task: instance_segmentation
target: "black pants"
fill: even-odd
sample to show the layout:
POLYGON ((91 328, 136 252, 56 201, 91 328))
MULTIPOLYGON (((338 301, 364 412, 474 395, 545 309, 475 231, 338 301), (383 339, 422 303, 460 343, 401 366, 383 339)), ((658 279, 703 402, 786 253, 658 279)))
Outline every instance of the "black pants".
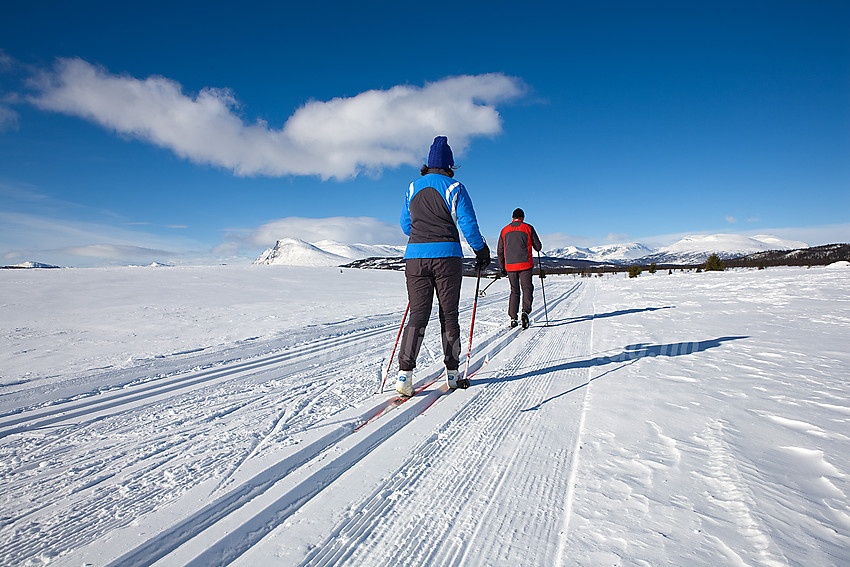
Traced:
POLYGON ((532 269, 508 272, 508 277, 511 289, 509 301, 508 314, 511 319, 517 319, 518 311, 520 300, 520 293, 522 296, 522 312, 529 314, 532 308, 533 296, 532 269))
POLYGON ((413 370, 416 365, 416 360, 423 341, 426 327, 430 318, 434 293, 436 291, 439 307, 444 362, 447 369, 455 370, 459 367, 460 345, 460 331, 458 319, 458 310, 462 278, 462 258, 424 258, 422 259, 407 259, 405 266, 407 290, 410 304, 409 319, 405 328, 398 360, 400 371, 413 370))

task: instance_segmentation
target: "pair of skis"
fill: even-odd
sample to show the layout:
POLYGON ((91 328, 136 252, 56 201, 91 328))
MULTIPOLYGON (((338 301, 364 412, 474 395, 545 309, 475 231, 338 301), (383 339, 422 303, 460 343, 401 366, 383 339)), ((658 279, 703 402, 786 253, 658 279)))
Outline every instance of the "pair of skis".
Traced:
MULTIPOLYGON (((467 356, 463 378, 458 378, 457 383, 457 389, 464 389, 469 388, 470 384, 469 377, 469 369, 471 357, 471 351, 475 318, 479 293, 481 274, 481 268, 478 268, 477 275, 469 337, 467 356)), ((410 303, 408 302, 396 339, 386 370, 382 370, 381 382, 376 394, 381 394, 384 390, 386 380, 391 370, 398 343, 402 333, 407 316, 409 311, 410 303)), ((422 389, 418 389, 414 394, 418 393, 422 389)), ((433 382, 427 385, 430 386, 433 382)))

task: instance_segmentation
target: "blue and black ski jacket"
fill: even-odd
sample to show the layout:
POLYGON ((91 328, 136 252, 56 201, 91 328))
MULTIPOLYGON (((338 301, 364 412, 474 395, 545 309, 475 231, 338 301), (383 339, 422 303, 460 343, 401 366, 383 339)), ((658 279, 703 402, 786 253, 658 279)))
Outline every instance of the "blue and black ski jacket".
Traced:
POLYGON ((439 173, 429 173, 410 183, 400 221, 402 230, 409 238, 404 258, 426 258, 463 257, 458 226, 469 244, 476 251, 481 249, 486 245, 480 233, 472 202, 465 188, 460 182, 439 173))

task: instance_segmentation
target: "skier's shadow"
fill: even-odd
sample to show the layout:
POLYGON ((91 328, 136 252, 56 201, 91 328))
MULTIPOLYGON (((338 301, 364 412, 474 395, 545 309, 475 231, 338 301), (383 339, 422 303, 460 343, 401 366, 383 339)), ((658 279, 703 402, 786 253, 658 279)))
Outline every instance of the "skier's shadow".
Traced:
POLYGON ((631 314, 648 312, 675 308, 675 306, 666 306, 662 307, 656 307, 640 308, 621 310, 606 313, 573 317, 557 320, 550 321, 548 325, 550 327, 567 325, 575 323, 597 319, 607 318, 631 314))
POLYGON ((521 374, 504 378, 493 377, 475 381, 479 383, 493 383, 527 379, 557 371, 604 366, 609 364, 624 363, 566 391, 551 397, 530 408, 520 411, 531 411, 539 409, 544 404, 588 386, 593 381, 646 357, 669 356, 683 356, 705 351, 709 349, 719 347, 725 342, 749 338, 749 336, 730 336, 697 342, 685 342, 653 345, 644 343, 625 346, 619 354, 604 356, 598 356, 589 359, 574 361, 534 370, 521 374))

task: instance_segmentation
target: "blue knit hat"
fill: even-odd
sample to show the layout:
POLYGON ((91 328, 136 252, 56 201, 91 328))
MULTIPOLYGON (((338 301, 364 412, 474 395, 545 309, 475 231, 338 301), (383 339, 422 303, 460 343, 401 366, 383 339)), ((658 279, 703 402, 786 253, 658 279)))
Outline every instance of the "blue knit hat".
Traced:
POLYGON ((447 141, 447 137, 443 136, 436 136, 431 146, 427 164, 428 168, 442 169, 447 170, 451 168, 454 164, 452 151, 447 141))

